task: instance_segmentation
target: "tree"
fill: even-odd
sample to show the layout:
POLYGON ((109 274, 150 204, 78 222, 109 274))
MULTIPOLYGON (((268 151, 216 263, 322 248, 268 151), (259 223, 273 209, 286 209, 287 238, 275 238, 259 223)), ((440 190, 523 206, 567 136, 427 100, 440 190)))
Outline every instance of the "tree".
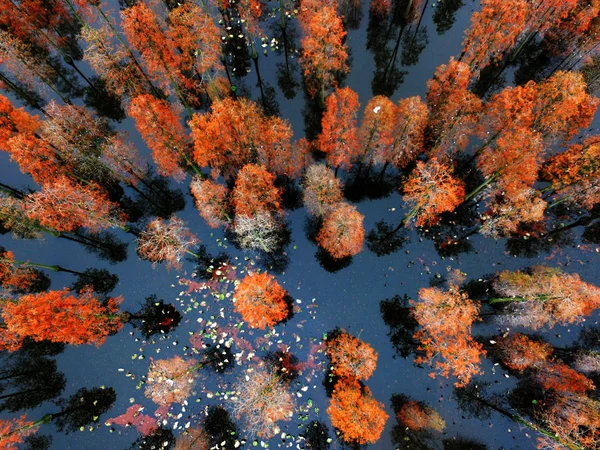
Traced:
POLYGON ((346 35, 341 18, 337 14, 334 6, 323 5, 315 10, 307 8, 300 14, 300 21, 304 35, 301 41, 302 52, 301 61, 309 93, 313 97, 319 93, 322 102, 324 102, 326 89, 337 86, 335 78, 336 73, 349 71, 346 62, 348 55, 344 39, 346 35))
POLYGON ((194 177, 190 185, 191 191, 195 201, 195 205, 200 214, 206 221, 209 226, 213 228, 217 228, 223 225, 230 223, 230 218, 228 196, 228 192, 227 187, 208 179, 202 179, 199 177, 194 177))
POLYGON ((594 383, 588 378, 561 362, 555 361, 548 361, 538 364, 533 371, 533 378, 546 390, 551 390, 559 392, 584 393, 595 389, 594 383))
POLYGON ((243 98, 236 100, 228 98, 213 102, 210 112, 205 114, 194 114, 190 123, 194 145, 194 159, 199 166, 211 168, 215 174, 221 174, 229 180, 245 165, 251 163, 258 163, 279 174, 294 176, 301 168, 296 166, 294 154, 291 150, 292 131, 289 122, 275 117, 267 117, 254 102, 243 98))
POLYGON ((441 213, 451 212, 463 202, 465 193, 464 184, 461 180, 453 177, 451 167, 435 158, 433 158, 426 163, 419 161, 403 187, 404 194, 403 199, 412 208, 401 223, 407 226, 414 217, 415 225, 420 227, 434 225, 439 222, 441 213))
POLYGON ((154 264, 165 261, 168 268, 180 268, 182 259, 185 253, 196 256, 189 248, 197 245, 199 241, 195 235, 185 226, 185 222, 173 215, 171 218, 165 221, 160 219, 156 219, 150 222, 144 231, 141 232, 137 240, 137 252, 139 257, 150 261, 154 264))
POLYGON ((563 324, 580 322, 600 306, 600 288, 592 285, 581 280, 578 274, 564 274, 560 269, 541 266, 535 266, 529 271, 501 272, 493 282, 494 290, 501 296, 490 299, 491 304, 503 303, 507 304, 507 312, 501 320, 516 325, 525 325, 535 330, 546 326, 551 327, 558 323, 563 324))
POLYGON ((153 87, 124 44, 114 40, 114 30, 107 24, 103 24, 92 27, 86 24, 81 29, 80 36, 88 44, 84 52, 84 60, 88 62, 97 74, 105 80, 107 89, 118 97, 126 96, 131 97, 146 93, 153 87))
POLYGON ((448 64, 439 66, 436 70, 433 78, 427 82, 427 93, 426 98, 430 111, 427 133, 427 150, 433 156, 440 158, 451 158, 457 151, 465 148, 477 124, 482 107, 482 101, 467 89, 472 76, 471 70, 466 64, 451 58, 448 64))
POLYGON ((21 416, 22 417, 5 420, 0 419, 0 443, 5 450, 18 450, 20 442, 21 444, 24 438, 36 432, 37 425, 31 421, 27 421, 25 415, 21 416))
POLYGON ((471 17, 471 26, 466 32, 466 36, 463 42, 463 53, 460 58, 473 69, 482 70, 494 59, 502 56, 504 52, 514 46, 526 26, 529 6, 526 0, 510 0, 506 1, 490 0, 482 0, 482 9, 473 13, 471 17))
POLYGON ((60 176, 45 184, 41 191, 26 196, 23 201, 23 207, 28 217, 39 222, 42 226, 61 231, 72 231, 84 226, 92 231, 98 231, 110 227, 125 228, 126 217, 117 204, 109 200, 104 191, 95 183, 91 182, 86 185, 77 185, 64 176, 60 176))
POLYGON ((261 367, 254 367, 246 372, 245 377, 241 379, 234 385, 235 397, 232 397, 233 405, 233 413, 238 419, 244 416, 247 433, 252 437, 257 436, 264 439, 270 438, 279 433, 280 429, 276 422, 290 420, 294 412, 295 402, 286 385, 274 371, 261 367))
POLYGON ((361 166, 365 161, 371 164, 375 161, 381 162, 385 160, 385 156, 394 142, 394 131, 396 127, 396 108, 392 101, 387 97, 378 95, 374 97, 367 103, 359 131, 360 145, 364 149, 359 159, 361 166))
POLYGON ((402 169, 417 158, 424 151, 424 137, 429 111, 427 105, 423 102, 419 96, 413 96, 399 101, 395 111, 396 117, 394 121, 395 127, 393 134, 393 145, 389 146, 382 152, 380 157, 382 162, 391 163, 396 167, 402 169))
POLYGON ((185 85, 187 81, 180 68, 181 55, 173 47, 171 41, 167 38, 161 18, 145 3, 138 3, 125 9, 121 13, 122 18, 121 26, 126 37, 132 47, 139 52, 151 78, 155 82, 162 88, 175 93, 187 108, 188 99, 181 90, 180 84, 185 85))
POLYGON ((244 215, 236 215, 233 224, 233 229, 235 233, 237 242, 242 248, 249 249, 260 250, 270 254, 280 248, 285 241, 285 228, 279 217, 276 217, 269 213, 265 212, 261 212, 252 216, 244 215))
POLYGON ((288 306, 285 300, 287 293, 284 288, 280 286, 276 279, 272 276, 266 273, 254 273, 246 276, 236 287, 234 298, 236 303, 234 305, 236 310, 249 325, 253 328, 265 329, 267 327, 271 327, 287 318, 289 313, 288 306))
POLYGON ((201 427, 196 427, 194 428, 189 428, 181 435, 177 439, 173 450, 207 450, 210 448, 210 444, 209 437, 205 430, 201 427))
POLYGON ((32 268, 25 265, 19 265, 15 263, 13 252, 7 251, 2 247, 0 247, 0 286, 6 289, 25 291, 35 282, 37 276, 35 271, 32 268))
POLYGON ((219 57, 221 53, 221 35, 207 11, 194 3, 189 2, 178 5, 169 12, 169 27, 167 34, 173 45, 180 53, 180 69, 185 73, 198 75, 205 84, 205 78, 210 79, 211 73, 219 68, 221 64, 219 57))
POLYGON ((532 127, 546 138, 551 142, 565 143, 582 129, 590 125, 598 106, 598 99, 588 93, 584 79, 580 72, 558 71, 539 85, 537 97, 533 108, 535 120, 532 127))
POLYGON ((357 126, 357 117, 360 105, 358 99, 358 94, 348 87, 335 89, 327 98, 325 104, 325 110, 321 122, 322 129, 317 142, 317 148, 325 154, 329 165, 336 168, 341 167, 345 169, 350 169, 353 160, 358 156, 360 150, 359 146, 357 126))
POLYGON ((500 339, 494 348, 494 352, 499 356, 503 364, 513 370, 522 371, 528 369, 546 361, 552 353, 552 347, 548 344, 544 342, 533 340, 523 334, 517 333, 509 336, 510 337, 500 339))
POLYGON ((479 230, 482 235, 491 237, 495 239, 500 237, 509 236, 514 233, 518 232, 520 224, 524 222, 537 222, 542 221, 547 204, 541 197, 540 193, 533 189, 523 188, 522 190, 515 193, 510 197, 497 193, 489 209, 482 214, 482 224, 479 230))
POLYGON ((152 361, 149 368, 146 380, 145 396, 149 398, 155 403, 160 406, 168 406, 174 403, 182 403, 191 395, 194 388, 194 383, 198 375, 196 371, 199 365, 196 360, 190 359, 186 360, 178 356, 172 358, 152 361))
POLYGON ((327 251, 333 258, 338 259, 344 258, 358 254, 362 249, 364 238, 364 227, 363 225, 364 217, 354 206, 341 202, 333 206, 324 219, 323 225, 316 239, 319 245, 327 251))
POLYGON ((253 217, 260 213, 278 214, 281 210, 280 205, 280 198, 281 194, 274 184, 275 176, 270 174, 264 166, 253 164, 247 164, 239 171, 232 194, 232 202, 234 209, 236 215, 253 217))
POLYGON ((166 176, 171 176, 180 181, 185 177, 185 173, 180 166, 182 160, 190 164, 189 156, 191 148, 189 140, 180 121, 177 113, 166 100, 160 100, 148 94, 143 94, 132 99, 128 111, 129 115, 134 118, 137 129, 152 152, 152 156, 158 167, 159 174, 166 176))
POLYGON ((341 332, 330 339, 326 340, 326 351, 333 367, 333 372, 337 377, 352 379, 361 379, 365 380, 369 378, 375 370, 377 361, 377 354, 370 345, 351 335, 345 332, 341 332))
POLYGON ((600 163, 600 137, 594 136, 585 139, 582 143, 574 144, 568 148, 565 152, 554 155, 545 162, 542 173, 543 177, 552 184, 554 190, 560 201, 564 201, 591 210, 596 203, 600 202, 600 173, 597 169, 600 163))
POLYGON ((416 363, 430 363, 437 355, 442 359, 435 362, 436 371, 429 375, 435 377, 435 372, 447 378, 451 372, 457 379, 455 386, 460 387, 465 386, 473 375, 481 373, 479 366, 481 357, 485 355, 482 345, 474 341, 471 335, 471 328, 474 321, 478 320, 479 306, 471 300, 466 294, 459 291, 457 285, 451 285, 448 291, 443 291, 437 288, 422 288, 419 292, 420 302, 412 302, 413 308, 413 315, 422 328, 414 335, 421 343, 419 349, 425 354, 414 359, 416 363))
POLYGON ((48 340, 54 342, 61 342, 75 345, 86 344, 102 345, 109 334, 117 332, 123 325, 118 312, 118 305, 122 301, 121 297, 111 298, 104 304, 97 298, 91 290, 84 291, 77 297, 71 294, 68 288, 62 290, 23 295, 17 301, 5 301, 2 306, 2 317, 8 332, 17 334, 22 338, 29 337, 36 341, 48 340))
POLYGON ((315 216, 320 217, 327 214, 331 209, 335 205, 343 200, 341 181, 335 177, 334 173, 324 165, 320 164, 313 164, 308 169, 304 178, 304 204, 309 214, 315 216))
POLYGON ((382 404, 374 399, 368 387, 361 387, 358 381, 350 379, 341 379, 336 384, 327 412, 330 417, 333 426, 339 430, 344 441, 361 444, 375 443, 380 437, 388 417, 382 404))
POLYGON ((437 411, 425 403, 412 400, 407 400, 396 413, 396 417, 400 423, 412 431, 416 431, 433 430, 441 433, 446 427, 446 423, 437 411))

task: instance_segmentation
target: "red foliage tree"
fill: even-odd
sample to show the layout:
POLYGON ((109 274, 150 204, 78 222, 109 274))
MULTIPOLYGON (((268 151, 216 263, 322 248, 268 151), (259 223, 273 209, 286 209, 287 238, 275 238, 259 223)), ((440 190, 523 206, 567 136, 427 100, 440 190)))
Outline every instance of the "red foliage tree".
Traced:
POLYGON ((468 64, 471 68, 480 70, 487 66, 494 58, 501 57, 504 52, 514 46, 526 25, 529 6, 526 0, 482 0, 481 10, 473 13, 471 17, 471 26, 466 32, 466 37, 463 43, 463 54, 461 60, 468 64))
POLYGON ((123 325, 119 313, 118 306, 122 298, 112 298, 104 303, 95 296, 91 290, 81 292, 79 297, 72 295, 68 289, 23 295, 16 301, 9 301, 2 304, 2 317, 8 331, 15 333, 24 338, 28 337, 36 341, 46 340, 76 345, 85 344, 92 344, 99 346, 104 343, 107 336, 119 330, 123 325))
POLYGON ((406 226, 414 217, 416 226, 428 226, 436 224, 440 219, 440 215, 444 212, 451 212, 464 201, 464 183, 460 180, 453 177, 451 167, 444 164, 434 158, 425 163, 419 161, 413 172, 403 187, 404 194, 403 199, 412 209, 402 221, 406 226))
POLYGON ((343 27, 342 19, 338 15, 334 6, 324 5, 316 9, 308 8, 299 16, 304 35, 301 41, 302 52, 301 61, 306 79, 309 93, 312 97, 319 93, 324 101, 326 88, 337 85, 335 78, 336 72, 345 72, 349 70, 346 64, 348 56, 344 39, 346 32, 343 27))
POLYGON ((440 157, 445 156, 450 157, 458 150, 464 149, 468 143, 469 137, 474 134, 475 127, 478 122, 482 106, 481 100, 467 89, 473 73, 466 64, 451 58, 448 64, 439 66, 436 70, 433 78, 427 82, 427 93, 426 98, 430 111, 428 127, 428 149, 432 155, 440 157))
POLYGON ((288 122, 278 118, 267 117, 254 102, 246 99, 226 99, 213 102, 210 113, 200 115, 195 113, 190 124, 194 141, 194 160, 202 167, 211 167, 215 173, 221 173, 227 178, 232 178, 245 164, 258 162, 276 173, 294 176, 300 168, 296 167, 294 156, 291 150, 292 129, 288 122))
POLYGON ((14 255, 12 251, 5 251, 5 249, 0 246, 0 286, 13 290, 22 290, 26 291, 29 286, 36 280, 36 272, 31 267, 15 264, 14 255))
POLYGON ((537 96, 533 109, 535 120, 532 127, 542 134, 544 138, 552 142, 557 141, 561 143, 566 142, 581 130, 590 124, 597 109, 599 100, 587 92, 587 87, 582 74, 577 72, 558 71, 539 85, 537 96))
POLYGON ((437 411, 425 403, 412 400, 407 400, 402 406, 396 415, 399 422, 410 430, 413 431, 424 431, 433 430, 441 433, 446 427, 446 423, 445 422, 437 411))
POLYGON ((183 77, 180 70, 180 55, 170 46, 170 42, 166 35, 162 20, 146 3, 138 3, 125 9, 121 12, 122 18, 121 26, 126 37, 132 47, 139 52, 152 80, 164 89, 169 90, 175 89, 180 94, 177 79, 183 77))
POLYGON ((169 13, 169 27, 167 34, 173 45, 180 53, 180 65, 183 72, 208 77, 210 73, 220 67, 220 59, 221 35, 207 11, 196 4, 191 2, 186 2, 172 9, 169 13))
POLYGON ((272 326, 287 318, 288 314, 288 307, 285 300, 286 292, 279 284, 274 277, 265 273, 260 274, 254 273, 246 276, 237 286, 235 293, 235 309, 252 328, 264 329, 272 326))
POLYGON ((600 171, 596 168, 600 167, 600 136, 588 137, 581 143, 570 146, 567 150, 552 157, 545 163, 542 174, 546 180, 550 181, 558 197, 563 201, 589 209, 600 201, 600 171))
POLYGON ((289 391, 288 386, 282 378, 273 370, 258 367, 248 371, 245 377, 237 382, 234 387, 237 395, 232 398, 234 406, 234 415, 238 418, 245 417, 245 428, 251 437, 270 438, 279 433, 280 429, 276 422, 287 421, 293 416, 295 404, 294 399, 289 391))
POLYGON ((534 379, 541 384, 544 389, 561 392, 584 393, 595 389, 594 383, 588 378, 561 362, 553 361, 547 361, 534 368, 533 375, 534 379))
POLYGON ((148 260, 154 264, 162 262, 166 262, 168 268, 181 268, 181 260, 186 253, 196 256, 189 248, 195 246, 199 241, 195 235, 187 228, 182 220, 173 216, 166 221, 160 219, 156 219, 150 222, 144 231, 141 232, 137 240, 137 252, 140 258, 148 260))
POLYGON ((357 127, 357 117, 360 105, 358 99, 358 94, 348 87, 335 89, 327 98, 325 104, 325 111, 321 121, 322 131, 318 138, 317 145, 318 149, 326 154, 327 163, 332 167, 349 169, 353 161, 359 154, 359 145, 357 127))
POLYGON ((226 186, 216 183, 211 180, 194 177, 190 186, 192 194, 194 198, 196 207, 200 214, 206 221, 209 226, 213 228, 217 228, 230 222, 228 196, 228 191, 226 186))
POLYGON ((194 382, 198 376, 196 369, 198 368, 198 362, 192 359, 184 359, 178 356, 172 358, 152 361, 149 368, 146 381, 145 396, 149 398, 155 403, 160 406, 168 406, 174 403, 183 403, 192 393, 194 386, 194 382))
POLYGON ((102 189, 93 182, 86 185, 76 185, 64 176, 59 176, 53 181, 46 184, 41 191, 25 196, 23 206, 29 218, 37 220, 43 226, 60 231, 73 231, 80 227, 85 227, 91 230, 96 231, 111 227, 125 228, 126 214, 120 210, 118 205, 110 201, 102 189))
POLYGON ((105 80, 107 89, 118 97, 125 96, 133 97, 146 93, 152 88, 145 74, 137 64, 125 46, 114 38, 114 32, 107 23, 96 26, 85 26, 81 28, 80 36, 87 44, 84 54, 84 60, 88 62, 95 72, 105 80))
POLYGON ((232 202, 236 215, 253 217, 260 213, 276 214, 281 212, 280 203, 281 192, 274 185, 275 177, 267 171, 265 167, 254 164, 247 164, 239 171, 232 194, 232 202))
POLYGON ((185 172, 180 166, 180 162, 187 159, 191 149, 189 140, 176 112, 167 101, 157 99, 147 93, 133 98, 128 110, 129 115, 134 118, 136 127, 151 150, 153 158, 157 165, 159 173, 166 176, 172 176, 178 180, 182 180, 185 176, 185 172))
POLYGON ((27 421, 24 415, 20 417, 7 420, 0 419, 0 447, 6 450, 18 450, 20 442, 21 444, 24 438, 36 432, 35 422, 27 421))
POLYGON ((552 347, 546 343, 533 340, 523 334, 517 333, 511 335, 507 338, 502 338, 496 345, 494 349, 504 364, 511 369, 521 371, 534 367, 546 361, 552 353, 552 347))
POLYGON ((107 420, 105 424, 110 425, 116 424, 125 427, 133 426, 142 436, 146 436, 150 435, 158 429, 157 419, 149 416, 142 413, 144 407, 138 404, 134 404, 127 409, 126 413, 116 417, 107 420))
POLYGON ((341 202, 332 207, 325 217, 322 227, 316 238, 318 244, 328 252, 334 259, 340 259, 358 254, 362 250, 364 238, 364 227, 363 225, 364 217, 354 206, 341 202))
POLYGON ((375 96, 366 105, 359 132, 360 145, 363 151, 360 155, 359 159, 361 163, 367 161, 371 163, 377 159, 378 161, 385 160, 385 156, 394 142, 394 130, 396 126, 396 108, 392 101, 388 98, 384 96, 375 96))
POLYGON ((304 204, 309 214, 320 217, 328 213, 332 207, 343 200, 341 181, 335 177, 334 173, 324 165, 320 164, 314 164, 309 167, 304 178, 304 204))
POLYGON ((564 274, 560 269, 541 266, 536 266, 528 272, 520 271, 511 272, 505 271, 499 274, 493 284, 495 291, 503 297, 492 298, 489 303, 508 303, 507 313, 502 320, 512 324, 524 325, 536 329, 546 326, 551 327, 558 323, 563 324, 580 322, 600 306, 600 288, 592 285, 581 280, 577 274, 564 274))
POLYGON ((418 156, 424 149, 424 135, 427 124, 429 111, 427 105, 423 102, 419 96, 415 96, 400 100, 396 109, 395 128, 393 132, 393 145, 384 148, 380 156, 381 161, 387 163, 391 163, 398 168, 404 168, 418 156))
POLYGON ((375 370, 377 362, 377 354, 370 345, 351 335, 345 332, 341 332, 331 339, 326 340, 326 351, 333 367, 333 373, 339 377, 353 379, 361 379, 365 380, 369 378, 375 370))
POLYGON ((341 436, 345 442, 355 442, 359 444, 375 443, 380 437, 388 417, 383 405, 374 399, 369 389, 359 385, 358 381, 349 379, 341 379, 336 385, 327 411, 333 426, 341 432, 341 436))
POLYGON ((210 437, 204 429, 200 426, 195 428, 189 428, 186 430, 177 439, 173 450, 208 450, 210 447, 210 437))
MULTIPOLYGON (((421 344, 418 349, 424 352, 424 356, 418 356, 415 360, 418 364, 431 362, 434 357, 439 356, 441 360, 435 362, 435 371, 447 378, 450 373, 457 377, 456 386, 461 387, 467 384, 472 376, 481 373, 479 366, 481 357, 485 355, 482 345, 474 341, 471 335, 471 328, 474 321, 478 320, 479 305, 475 303, 464 293, 459 292, 457 286, 453 285, 445 292, 437 288, 422 288, 419 292, 420 302, 413 302, 412 314, 418 322, 421 328, 414 336, 421 344)), ((435 372, 430 375, 435 377, 435 372)))
POLYGON ((482 215, 482 224, 479 231, 482 235, 489 236, 496 239, 500 237, 509 236, 518 232, 520 224, 524 222, 538 222, 543 219, 547 204, 541 197, 540 193, 533 189, 524 188, 519 191, 513 192, 511 196, 503 195, 497 192, 495 197, 489 208, 482 215))

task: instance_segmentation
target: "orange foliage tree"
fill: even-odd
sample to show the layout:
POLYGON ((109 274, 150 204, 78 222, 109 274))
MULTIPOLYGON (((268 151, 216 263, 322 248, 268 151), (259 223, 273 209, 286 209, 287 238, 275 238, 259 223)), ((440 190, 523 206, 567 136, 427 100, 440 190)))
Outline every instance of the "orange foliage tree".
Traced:
POLYGON ((228 193, 227 187, 208 179, 202 179, 199 177, 194 177, 190 185, 191 192, 194 198, 196 207, 200 214, 206 221, 209 226, 213 228, 217 228, 230 222, 229 210, 228 193))
POLYGON ((200 242, 195 235, 185 226, 185 222, 175 216, 173 216, 167 220, 156 219, 150 222, 144 231, 141 232, 137 240, 137 252, 140 258, 148 260, 155 264, 165 261, 168 268, 180 268, 182 259, 185 253, 195 256, 198 256, 188 249, 196 245, 200 242))
POLYGON ((333 367, 333 373, 339 377, 351 379, 368 379, 375 370, 377 361, 377 354, 370 345, 351 335, 345 332, 341 332, 330 339, 326 340, 326 350, 333 367))
MULTIPOLYGON (((422 288, 419 292, 419 302, 412 302, 413 307, 412 314, 422 328, 413 336, 421 343, 418 349, 425 354, 414 359, 418 364, 431 362, 434 357, 439 356, 441 360, 435 362, 436 372, 447 378, 450 373, 457 377, 456 386, 461 387, 467 385, 472 376, 481 373, 479 366, 481 357, 485 355, 482 345, 474 341, 471 335, 471 328, 474 321, 478 320, 479 305, 472 301, 465 293, 461 293, 456 285, 451 285, 449 291, 443 291, 437 288, 422 288)), ((435 372, 430 375, 435 377, 435 372)))
POLYGON ((324 103, 326 89, 337 84, 335 78, 336 72, 348 72, 346 61, 348 57, 347 50, 344 40, 346 33, 343 27, 342 19, 338 15, 334 5, 324 4, 315 9, 307 7, 300 16, 300 22, 303 30, 301 62, 306 80, 309 93, 313 97, 318 93, 324 103))
POLYGON ((91 290, 82 291, 78 297, 71 294, 68 288, 62 290, 23 295, 17 301, 5 301, 2 305, 2 317, 8 332, 15 333, 23 338, 28 337, 36 341, 46 340, 76 345, 85 344, 94 344, 99 347, 105 340, 108 335, 119 330, 123 325, 119 313, 118 306, 122 298, 112 298, 104 303, 96 297, 91 290))
POLYGON ((359 107, 358 94, 348 87, 335 89, 327 98, 325 104, 325 111, 321 121, 322 131, 317 140, 317 148, 326 155, 327 162, 331 167, 349 169, 353 161, 359 154, 359 144, 357 130, 357 118, 359 107))
POLYGON ((493 283, 494 290, 502 296, 490 299, 491 304, 503 303, 508 304, 506 313, 500 320, 516 325, 522 325, 537 329, 547 326, 551 327, 558 323, 563 324, 580 322, 600 306, 600 288, 592 285, 581 280, 578 274, 564 274, 560 269, 541 266, 536 266, 529 271, 501 272, 493 283))
POLYGON ((332 206, 330 211, 325 215, 323 225, 316 238, 318 244, 328 252, 334 259, 340 259, 358 254, 362 250, 364 238, 364 225, 363 227, 364 216, 352 205, 342 202, 332 206))
POLYGON ((419 161, 416 167, 403 187, 404 194, 403 199, 412 209, 405 217, 401 224, 408 225, 414 217, 416 226, 428 226, 438 223, 443 212, 450 212, 463 202, 465 193, 464 184, 461 180, 453 177, 451 167, 440 162, 437 158, 433 158, 426 163, 419 161))
POLYGON ((234 385, 234 390, 238 393, 232 398, 234 415, 238 418, 244 417, 247 431, 251 437, 257 436, 264 439, 268 439, 279 433, 280 429, 276 422, 290 420, 294 412, 295 403, 286 383, 274 370, 261 367, 256 367, 247 372, 245 377, 241 379, 234 385))
POLYGON ((560 392, 584 393, 595 389, 594 383, 584 375, 579 373, 563 363, 555 361, 548 361, 541 364, 537 365, 533 371, 533 378, 545 389, 560 392))
POLYGON ((412 400, 407 400, 396 414, 397 420, 411 431, 418 431, 433 430, 439 432, 441 432, 447 427, 445 422, 437 411, 425 403, 412 400))
POLYGON ((426 98, 430 111, 427 135, 428 150, 433 156, 442 157, 450 157, 457 151, 465 148, 471 135, 473 135, 482 107, 482 102, 477 96, 469 91, 468 87, 472 74, 467 64, 451 58, 448 64, 439 66, 436 70, 433 78, 427 82, 427 93, 426 98))
POLYGON ((116 203, 110 201, 102 189, 93 182, 86 185, 77 185, 64 176, 60 176, 52 181, 45 184, 41 191, 26 196, 22 204, 29 218, 39 221, 43 226, 60 231, 73 231, 80 227, 85 227, 95 231, 111 227, 125 228, 126 216, 116 203))
POLYGON ((258 106, 250 100, 241 98, 237 100, 227 98, 213 103, 210 112, 205 114, 195 114, 190 123, 194 145, 194 159, 199 166, 208 167, 230 179, 245 165, 251 163, 260 163, 275 173, 294 177, 302 167, 297 167, 296 157, 292 152, 291 143, 292 132, 290 124, 285 120, 275 117, 267 117, 258 106))
POLYGON ((370 390, 366 387, 361 387, 358 381, 354 380, 341 379, 336 385, 327 412, 334 427, 339 430, 344 441, 361 444, 375 443, 380 437, 388 417, 383 405, 372 397, 370 390))
POLYGON ((308 213, 314 216, 320 217, 328 213, 334 205, 342 201, 343 197, 341 181, 335 177, 334 173, 323 164, 313 164, 308 169, 304 178, 304 204, 308 213))
POLYGON ((249 326, 253 328, 265 329, 274 325, 287 318, 289 312, 285 298, 287 294, 284 288, 280 286, 276 279, 272 276, 266 273, 259 274, 255 273, 246 276, 236 287, 235 294, 235 310, 240 313, 244 321, 248 322, 249 326))
POLYGON ((192 359, 184 359, 178 356, 169 359, 155 360, 151 362, 146 379, 145 396, 149 398, 158 405, 163 406, 167 406, 173 403, 183 403, 192 393, 194 386, 194 382, 198 375, 196 369, 198 365, 196 361, 192 359))
POLYGON ((172 176, 179 181, 185 177, 185 172, 180 166, 181 159, 189 163, 188 156, 191 150, 191 144, 180 121, 177 113, 167 101, 158 99, 148 94, 143 94, 132 99, 128 111, 129 115, 134 118, 136 128, 140 133, 148 146, 152 151, 152 156, 158 167, 159 174, 167 176, 172 176))

